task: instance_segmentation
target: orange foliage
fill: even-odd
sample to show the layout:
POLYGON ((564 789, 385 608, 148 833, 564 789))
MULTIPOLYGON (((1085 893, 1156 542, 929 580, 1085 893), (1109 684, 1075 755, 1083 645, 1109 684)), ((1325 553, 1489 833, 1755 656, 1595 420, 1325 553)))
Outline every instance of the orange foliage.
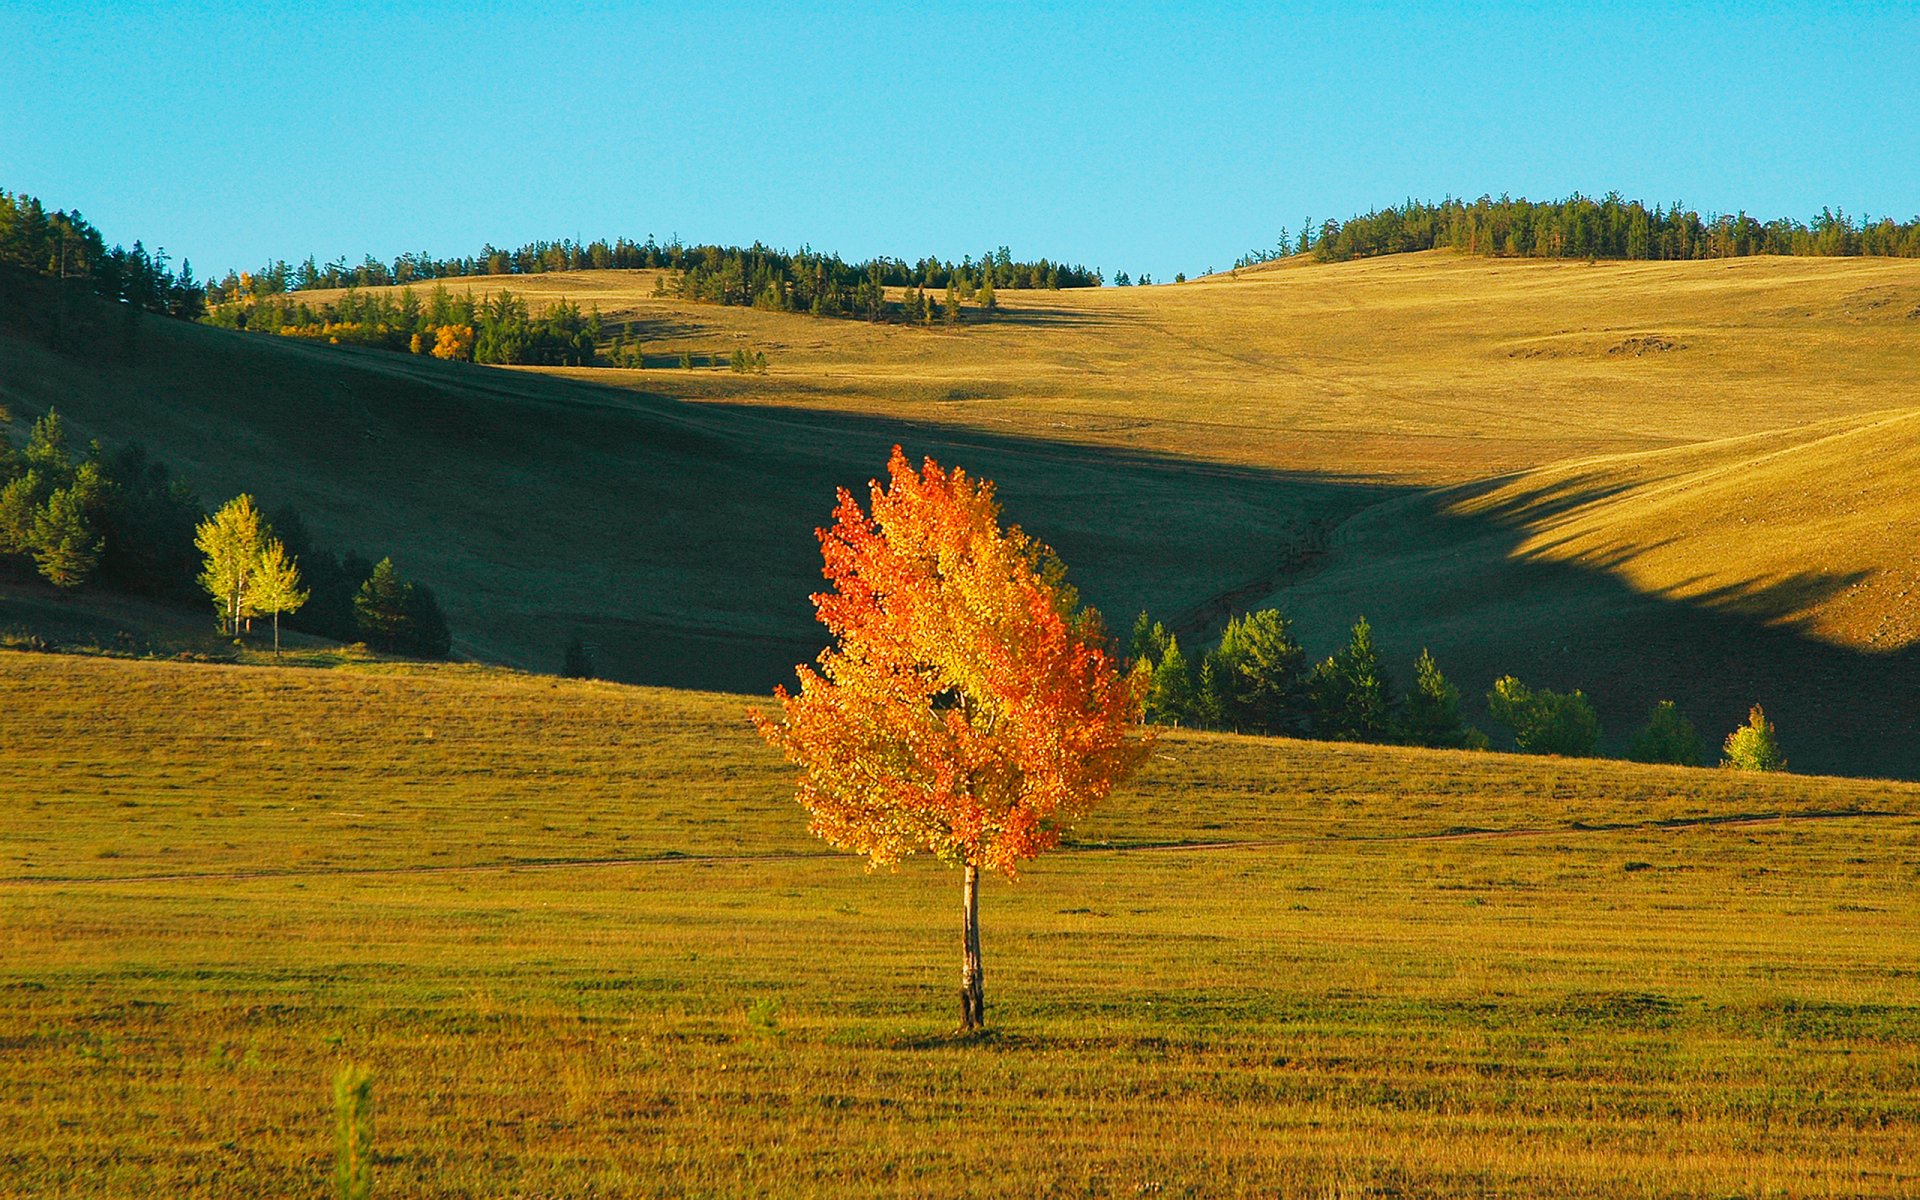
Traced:
POLYGON ((751 714, 761 733, 803 769, 797 791, 816 835, 884 866, 921 850, 951 861, 1014 873, 1018 863, 1057 845, 1060 831, 1093 807, 1145 758, 1149 736, 1140 726, 1145 674, 1122 675, 1106 647, 1098 612, 1081 608, 1053 552, 1015 527, 1002 530, 991 484, 928 461, 917 473, 896 446, 889 464, 890 484, 871 483, 871 516, 842 488, 831 529, 818 530, 831 591, 813 596, 819 617, 837 641, 819 656, 819 671, 801 666, 799 694, 776 689, 784 720, 751 714))
POLYGON ((475 333, 471 326, 444 325, 436 329, 436 342, 431 352, 436 358, 465 360, 471 358, 475 333))

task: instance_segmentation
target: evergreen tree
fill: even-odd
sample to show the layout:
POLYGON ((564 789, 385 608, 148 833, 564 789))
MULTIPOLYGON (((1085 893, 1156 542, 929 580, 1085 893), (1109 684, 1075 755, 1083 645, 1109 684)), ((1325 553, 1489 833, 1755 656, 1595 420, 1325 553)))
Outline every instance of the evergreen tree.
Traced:
POLYGON ((36 420, 31 429, 28 443, 23 457, 29 470, 36 469, 50 479, 65 479, 72 471, 64 423, 55 409, 50 407, 46 415, 36 420))
POLYGON ((1135 664, 1144 664, 1150 669, 1156 665, 1167 649, 1170 637, 1163 625, 1152 620, 1144 609, 1137 617, 1130 639, 1128 657, 1135 664))
POLYGON ((45 506, 36 513, 32 538, 34 560, 41 574, 56 587, 70 589, 84 582, 97 565, 102 544, 87 521, 80 496, 73 488, 60 488, 51 494, 45 506))
POLYGON ((949 326, 957 326, 960 322, 960 301, 959 292, 956 282, 950 277, 945 290, 943 306, 943 315, 945 323, 949 326))
POLYGON ((435 593, 424 584, 412 584, 407 605, 408 622, 402 647, 403 652, 426 658, 445 658, 451 649, 450 631, 435 593))
POLYGON ((1406 740, 1417 745, 1439 748, 1459 748, 1469 744, 1469 734, 1461 713, 1458 689, 1445 679, 1429 651, 1424 647, 1416 661, 1414 686, 1406 699, 1402 723, 1402 732, 1406 740))
POLYGON ((442 611, 431 589, 402 578, 390 558, 383 558, 373 569, 355 596, 354 606, 359 631, 364 641, 386 652, 433 658, 444 657, 451 648, 450 634, 442 611))
POLYGON ((296 561, 287 554, 284 544, 278 539, 269 539, 261 551, 254 569, 247 583, 247 604, 253 612, 272 615, 274 655, 278 658, 280 651, 280 614, 300 609, 309 599, 309 592, 304 589, 296 561))
POLYGON ((8 482, 0 491, 0 554, 30 554, 35 544, 35 522, 43 503, 43 496, 48 490, 43 476, 37 470, 29 469, 8 482))
POLYGON ((1191 723, 1194 700, 1194 684, 1190 669, 1175 637, 1169 637, 1166 649, 1153 670, 1146 705, 1147 720, 1162 724, 1191 723))
POLYGON ((1373 643, 1370 625, 1363 616, 1354 626, 1348 645, 1315 669, 1311 683, 1315 700, 1315 733, 1334 740, 1381 741, 1389 738, 1393 725, 1393 702, 1390 684, 1373 643))
POLYGON ((1759 704, 1751 707, 1748 723, 1730 733, 1724 743, 1723 767, 1735 769, 1772 772, 1786 770, 1788 765, 1779 742, 1776 727, 1765 715, 1759 704))
POLYGON ((575 634, 566 645, 563 657, 562 674, 565 678, 584 679, 594 678, 594 664, 590 649, 579 636, 575 634))
POLYGON ((249 585, 266 541, 267 531, 251 495, 244 493, 231 500, 196 529, 195 543, 205 558, 198 582, 213 600, 222 617, 224 633, 238 635, 242 622, 254 615, 248 605, 249 585))
POLYGON ((1206 661, 1212 666, 1221 724, 1234 728, 1272 733, 1302 734, 1308 729, 1313 705, 1307 685, 1305 652, 1293 636, 1290 621, 1277 610, 1265 609, 1229 620, 1219 645, 1206 661))
POLYGON ((354 605, 359 633, 364 641, 383 651, 394 652, 406 635, 412 588, 399 574, 389 556, 377 563, 355 596, 354 605))
POLYGON ((1653 706, 1647 722, 1631 739, 1627 757, 1633 761, 1647 763, 1662 763, 1697 766, 1706 760, 1706 747, 1692 723, 1680 712, 1672 700, 1661 700, 1653 706))

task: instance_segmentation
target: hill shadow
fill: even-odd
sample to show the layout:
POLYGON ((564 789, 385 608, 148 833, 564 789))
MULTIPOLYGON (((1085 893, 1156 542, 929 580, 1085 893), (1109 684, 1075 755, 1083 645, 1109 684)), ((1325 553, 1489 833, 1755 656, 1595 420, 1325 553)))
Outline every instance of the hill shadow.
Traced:
MULTIPOLYGON (((573 635, 596 643, 601 674, 632 682, 766 694, 823 645, 807 596, 821 587, 815 528, 827 521, 836 487, 864 488, 894 443, 996 480, 1006 515, 1056 547, 1118 634, 1142 608, 1172 622, 1191 649, 1229 613, 1274 602, 1289 611, 1315 656, 1332 651, 1356 616, 1367 615, 1403 686, 1415 652, 1427 645, 1471 703, 1502 673, 1593 697, 1616 751, 1655 700, 1673 698, 1714 741, 1761 701, 1775 718, 1796 769, 1920 777, 1920 654, 1867 654, 1813 639, 1781 619, 1858 582, 1858 572, 1753 581, 1690 598, 1634 590, 1614 570, 1628 546, 1577 564, 1522 553, 1527 523, 1510 515, 1454 511, 1460 494, 1040 439, 917 419, 715 401, 691 403, 593 381, 324 347, 142 318, 136 362, 51 354, 25 340, 0 336, 0 380, 18 417, 58 404, 81 436, 116 446, 140 439, 216 501, 243 490, 300 507, 323 544, 387 554, 438 591, 464 653, 552 672, 573 635)), ((1556 512, 1599 496, 1553 488, 1556 512)))

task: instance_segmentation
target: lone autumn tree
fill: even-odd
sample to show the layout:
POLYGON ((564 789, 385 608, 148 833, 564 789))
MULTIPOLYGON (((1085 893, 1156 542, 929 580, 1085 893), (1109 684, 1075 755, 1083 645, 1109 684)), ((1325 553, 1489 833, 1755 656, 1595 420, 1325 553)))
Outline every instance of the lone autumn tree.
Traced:
POLYGON ((922 851, 963 869, 962 1030, 984 1024, 984 991, 978 927, 978 887, 982 868, 1014 876, 1019 863, 1057 845, 1061 833, 1102 799, 1145 758, 1149 737, 1139 728, 1146 685, 1144 671, 1124 675, 1108 651, 1098 612, 1081 607, 1054 552, 1014 526, 1002 529, 992 484, 927 460, 917 472, 895 446, 886 485, 871 483, 870 513, 842 488, 831 528, 819 530, 829 591, 813 596, 818 615, 835 639, 814 668, 799 667, 799 693, 776 688, 780 719, 753 712, 759 732, 803 769, 796 789, 815 835, 884 867, 922 851))

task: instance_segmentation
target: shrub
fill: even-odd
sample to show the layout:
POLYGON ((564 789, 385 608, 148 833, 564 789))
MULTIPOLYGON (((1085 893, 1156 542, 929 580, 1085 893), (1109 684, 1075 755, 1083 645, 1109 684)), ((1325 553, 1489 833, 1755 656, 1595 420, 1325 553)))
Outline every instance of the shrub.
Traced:
POLYGON ((1673 701, 1663 700, 1655 704, 1645 725, 1632 737, 1627 758, 1637 762, 1699 766, 1706 760, 1706 747, 1690 721, 1680 713, 1673 701))
POLYGON ((1488 697, 1489 716, 1512 729, 1515 744, 1522 752, 1587 757, 1596 754, 1602 732, 1596 714, 1583 693, 1577 690, 1568 694, 1532 690, 1511 675, 1498 679, 1488 697))
POLYGON ((1723 767, 1742 770, 1765 771, 1785 771, 1787 763, 1780 746, 1775 726, 1765 715, 1760 705, 1756 704, 1750 710, 1748 722, 1730 733, 1724 743, 1723 767))

